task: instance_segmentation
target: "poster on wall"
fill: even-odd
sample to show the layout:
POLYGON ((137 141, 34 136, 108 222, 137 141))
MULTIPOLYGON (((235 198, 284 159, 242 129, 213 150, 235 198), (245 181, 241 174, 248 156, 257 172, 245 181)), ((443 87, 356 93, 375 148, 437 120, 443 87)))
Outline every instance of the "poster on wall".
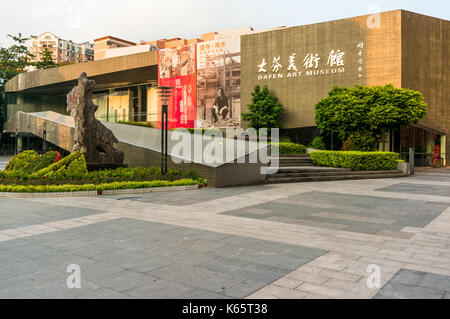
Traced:
POLYGON ((197 127, 206 128, 233 128, 240 127, 241 109, 240 84, 241 64, 240 41, 240 37, 234 37, 223 39, 197 43, 197 127))
MULTIPOLYGON (((159 51, 159 86, 164 86, 173 87, 172 94, 168 108, 168 129, 179 128, 194 128, 197 116, 196 107, 196 45, 186 45, 182 47, 171 49, 164 49, 159 51)), ((159 106, 158 111, 158 128, 161 128, 161 109, 159 106)))

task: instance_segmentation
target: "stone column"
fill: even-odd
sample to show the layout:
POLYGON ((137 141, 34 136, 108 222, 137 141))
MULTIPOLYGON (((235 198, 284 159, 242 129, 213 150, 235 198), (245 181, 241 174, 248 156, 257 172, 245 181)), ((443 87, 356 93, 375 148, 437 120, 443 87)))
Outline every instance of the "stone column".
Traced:
POLYGON ((19 136, 21 135, 17 136, 17 154, 21 153, 23 150, 23 136, 19 136))

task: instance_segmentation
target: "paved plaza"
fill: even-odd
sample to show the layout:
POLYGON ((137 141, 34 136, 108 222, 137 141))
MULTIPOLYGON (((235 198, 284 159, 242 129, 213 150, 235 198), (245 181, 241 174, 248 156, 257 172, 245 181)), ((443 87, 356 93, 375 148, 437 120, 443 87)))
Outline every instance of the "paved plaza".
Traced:
POLYGON ((193 191, 79 198, 23 199, 0 198, 0 298, 176 298, 193 299, 216 298, 288 298, 293 299, 340 298, 426 298, 435 299, 450 298, 450 170, 418 170, 416 176, 406 178, 272 185, 218 189, 209 188, 193 191), (78 265, 80 270, 81 289, 68 289, 67 282, 69 265, 78 265), (373 267, 379 269, 380 276, 374 278, 373 267), (368 285, 373 278, 380 280, 376 285, 368 285))

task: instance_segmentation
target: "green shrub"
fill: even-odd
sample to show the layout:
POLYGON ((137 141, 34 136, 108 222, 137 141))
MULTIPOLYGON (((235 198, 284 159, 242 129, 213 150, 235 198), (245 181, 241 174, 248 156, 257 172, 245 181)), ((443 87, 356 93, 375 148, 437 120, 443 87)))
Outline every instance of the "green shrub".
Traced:
POLYGON ((396 88, 391 84, 371 87, 357 86, 353 88, 335 87, 329 92, 327 97, 319 101, 315 106, 315 119, 318 128, 323 134, 329 136, 333 135, 341 144, 350 136, 356 146, 353 150, 364 151, 370 151, 377 150, 382 132, 397 129, 408 124, 415 124, 427 115, 427 105, 424 101, 423 95, 419 92, 404 88, 396 88))
POLYGON ((30 175, 22 171, 6 172, 0 171, 0 185, 61 185, 68 184, 75 185, 92 184, 97 185, 106 183, 123 182, 145 182, 158 180, 177 181, 175 180, 189 179, 198 180, 201 185, 205 181, 194 171, 184 171, 176 169, 169 169, 167 174, 162 175, 160 168, 150 167, 148 168, 120 168, 112 170, 106 170, 71 174, 55 173, 51 172, 44 176, 40 172, 30 175))
POLYGON ((30 166, 33 161, 34 160, 39 157, 38 153, 34 151, 25 151, 13 157, 9 162, 5 169, 6 172, 15 171, 22 171, 26 172, 30 166))
POLYGON ((322 150, 326 150, 326 146, 324 142, 322 137, 316 137, 312 142, 310 146, 311 146, 312 149, 322 150))
POLYGON ((279 153, 282 154, 306 154, 306 148, 304 145, 292 143, 286 143, 280 142, 282 143, 270 143, 274 146, 279 148, 279 153))
POLYGON ((189 179, 180 179, 182 180, 170 181, 161 181, 139 182, 125 182, 119 183, 119 182, 95 185, 91 184, 79 185, 28 185, 25 186, 21 185, 0 185, 0 192, 29 193, 44 193, 67 192, 96 191, 131 189, 153 188, 158 187, 184 186, 193 185, 202 185, 201 181, 189 179))
POLYGON ((398 168, 399 153, 381 152, 361 152, 353 151, 349 152, 337 151, 315 151, 310 154, 311 158, 316 166, 349 168, 355 171, 389 170, 394 170, 398 168))
POLYGON ((53 164, 58 157, 60 158, 60 156, 58 152, 54 151, 50 151, 50 152, 44 154, 37 157, 32 160, 29 166, 26 171, 28 173, 34 173, 39 171, 53 164))
POLYGON ((261 89, 260 85, 256 85, 253 92, 251 93, 252 97, 252 103, 247 105, 249 113, 242 113, 241 116, 243 120, 249 122, 249 126, 258 130, 262 128, 282 128, 282 117, 284 110, 284 108, 275 95, 271 94, 267 86, 265 86, 261 89))
POLYGON ((366 131, 362 131, 358 132, 350 133, 349 138, 354 144, 351 150, 356 151, 372 152, 377 150, 377 146, 381 139, 381 135, 372 136, 374 135, 370 131, 366 131))
POLYGON ((68 156, 58 162, 35 173, 30 176, 32 178, 40 178, 44 177, 53 178, 64 178, 71 177, 75 178, 77 177, 81 177, 87 173, 87 167, 85 159, 83 154, 79 152, 74 152, 68 156))
POLYGON ((122 124, 136 126, 152 128, 154 127, 149 123, 147 122, 141 122, 125 121, 119 121, 116 123, 122 124))
POLYGON ((282 136, 279 141, 281 142, 279 143, 292 143, 292 141, 290 137, 288 136, 282 136))

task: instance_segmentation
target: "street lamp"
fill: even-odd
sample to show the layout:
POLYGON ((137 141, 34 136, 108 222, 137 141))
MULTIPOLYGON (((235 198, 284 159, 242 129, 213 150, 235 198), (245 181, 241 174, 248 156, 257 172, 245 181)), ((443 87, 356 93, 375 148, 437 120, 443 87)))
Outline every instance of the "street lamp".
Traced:
POLYGON ((170 98, 172 94, 172 87, 162 86, 157 88, 161 103, 162 108, 161 117, 161 171, 163 175, 167 174, 168 168, 167 170, 168 148, 168 106, 170 98))

